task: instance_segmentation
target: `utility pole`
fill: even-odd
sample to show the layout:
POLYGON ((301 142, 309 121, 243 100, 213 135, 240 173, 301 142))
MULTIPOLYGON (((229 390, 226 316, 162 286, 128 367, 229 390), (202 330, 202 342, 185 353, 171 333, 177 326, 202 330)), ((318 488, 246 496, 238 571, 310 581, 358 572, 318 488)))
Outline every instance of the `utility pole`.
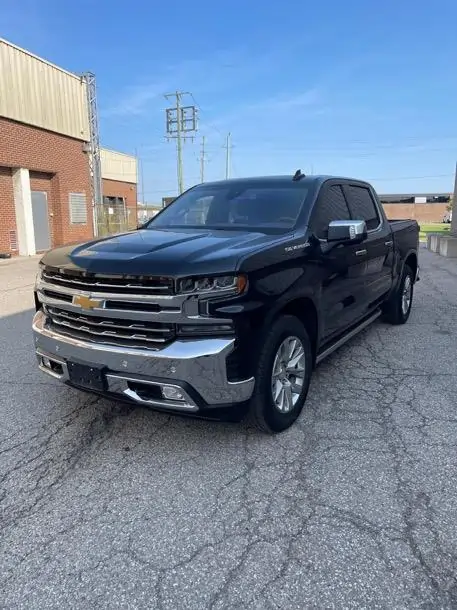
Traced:
POLYGON ((202 184, 204 181, 205 161, 206 161, 205 156, 205 136, 202 136, 201 152, 200 159, 200 178, 202 184))
POLYGON ((177 167, 178 187, 178 191, 180 195, 184 189, 183 180, 182 155, 181 128, 182 126, 181 115, 181 108, 180 103, 181 95, 176 91, 176 107, 177 123, 176 121, 177 129, 177 135, 176 139, 177 145, 177 167))
POLYGON ((231 164, 231 151, 232 147, 231 140, 231 134, 230 131, 227 135, 226 139, 226 143, 224 147, 226 150, 226 162, 225 177, 227 180, 230 176, 231 164))
POLYGON ((141 158, 139 162, 140 163, 140 167, 141 187, 141 195, 142 203, 146 208, 146 215, 148 215, 148 207, 145 202, 144 183, 144 182, 143 162, 141 158))
POLYGON ((452 214, 451 229, 450 231, 451 235, 457 237, 457 162, 456 164, 455 177, 454 190, 451 211, 452 209, 452 214))
POLYGON ((175 106, 171 108, 166 108, 166 129, 168 138, 176 139, 177 151, 177 169, 178 191, 180 195, 184 191, 184 187, 182 153, 182 142, 187 138, 186 133, 195 133, 197 130, 197 110, 195 106, 182 106, 181 102, 184 95, 192 95, 188 92, 176 91, 176 92, 164 95, 166 99, 175 98, 175 106))

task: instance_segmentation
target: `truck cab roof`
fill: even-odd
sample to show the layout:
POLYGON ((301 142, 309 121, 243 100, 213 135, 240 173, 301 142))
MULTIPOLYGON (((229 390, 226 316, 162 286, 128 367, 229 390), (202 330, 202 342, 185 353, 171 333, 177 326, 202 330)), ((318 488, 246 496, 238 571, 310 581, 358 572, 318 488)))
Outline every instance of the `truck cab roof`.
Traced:
POLYGON ((298 180, 293 181, 293 175, 258 176, 254 177, 233 178, 224 180, 206 182, 196 186, 221 186, 226 185, 230 186, 257 185, 280 186, 286 183, 296 184, 298 189, 300 186, 313 187, 318 187, 328 180, 334 180, 349 181, 369 185, 364 181, 348 177, 329 175, 305 175, 298 180))

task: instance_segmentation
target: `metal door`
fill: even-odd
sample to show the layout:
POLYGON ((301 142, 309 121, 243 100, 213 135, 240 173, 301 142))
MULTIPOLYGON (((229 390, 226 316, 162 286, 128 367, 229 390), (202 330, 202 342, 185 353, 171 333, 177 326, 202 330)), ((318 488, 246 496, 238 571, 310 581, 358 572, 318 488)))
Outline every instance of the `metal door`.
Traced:
POLYGON ((32 211, 36 251, 44 251, 51 248, 51 244, 48 212, 47 193, 45 192, 31 191, 32 203, 32 211))

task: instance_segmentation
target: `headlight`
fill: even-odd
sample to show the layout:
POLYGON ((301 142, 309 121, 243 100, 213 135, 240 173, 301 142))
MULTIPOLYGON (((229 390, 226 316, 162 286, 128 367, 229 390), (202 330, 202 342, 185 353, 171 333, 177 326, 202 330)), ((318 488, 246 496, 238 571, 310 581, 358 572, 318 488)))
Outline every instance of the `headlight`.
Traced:
POLYGON ((35 278, 35 288, 39 282, 42 278, 42 274, 45 267, 45 266, 43 263, 39 262, 38 265, 38 271, 35 278))
POLYGON ((244 291, 247 285, 247 278, 242 275, 229 275, 225 276, 196 278, 184 278, 177 281, 177 292, 180 294, 205 293, 217 293, 240 294, 244 291))

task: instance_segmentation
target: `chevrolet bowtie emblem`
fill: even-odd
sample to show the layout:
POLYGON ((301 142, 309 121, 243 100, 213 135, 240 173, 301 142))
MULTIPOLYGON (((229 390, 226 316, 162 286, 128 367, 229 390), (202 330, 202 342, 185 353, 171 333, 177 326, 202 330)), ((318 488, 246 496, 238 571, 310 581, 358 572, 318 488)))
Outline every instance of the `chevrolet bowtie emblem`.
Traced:
POLYGON ((75 295, 72 300, 72 304, 79 306, 84 309, 93 309, 98 308, 102 306, 103 301, 98 299, 94 299, 88 296, 80 295, 75 295))

